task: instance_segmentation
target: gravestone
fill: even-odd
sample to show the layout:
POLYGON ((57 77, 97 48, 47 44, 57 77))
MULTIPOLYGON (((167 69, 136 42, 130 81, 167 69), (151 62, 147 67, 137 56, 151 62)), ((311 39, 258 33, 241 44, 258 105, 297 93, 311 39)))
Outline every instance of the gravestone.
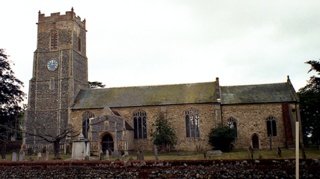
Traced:
POLYGON ((251 159, 254 159, 254 155, 253 157, 254 152, 253 148, 250 144, 249 149, 251 159))
POLYGON ((45 160, 48 161, 49 159, 49 151, 46 151, 46 155, 45 160))
POLYGON ((32 155, 33 153, 33 152, 32 148, 28 148, 27 151, 27 155, 32 155))
POLYGON ((282 157, 282 152, 280 147, 278 147, 277 153, 279 157, 282 157))
POLYGON ((103 160, 103 151, 101 149, 99 155, 99 160, 103 160))
POLYGON ((68 144, 66 148, 66 154, 69 155, 70 153, 70 145, 68 144))
POLYGON ((156 145, 154 145, 154 152, 155 160, 159 160, 158 157, 158 150, 156 145))
POLYGON ((37 160, 41 160, 42 158, 42 153, 40 152, 38 152, 37 156, 37 160))
POLYGON ((106 160, 109 160, 109 152, 110 151, 106 150, 106 160))
POLYGON ((84 159, 85 161, 89 161, 89 156, 87 154, 84 159))
POLYGON ((78 140, 74 140, 73 142, 72 149, 72 159, 77 159, 84 160, 85 158, 85 156, 90 156, 90 141, 83 136, 82 131, 79 135, 78 140))
POLYGON ((18 153, 14 152, 12 154, 11 160, 12 162, 16 162, 17 160, 17 154, 18 153))
POLYGON ((137 160, 144 160, 144 156, 142 150, 140 149, 137 153, 137 160))
POLYGON ((25 153, 25 152, 21 150, 19 153, 19 161, 24 161, 25 153))
POLYGON ((220 150, 213 150, 211 151, 207 151, 207 155, 221 155, 222 153, 222 151, 220 150))

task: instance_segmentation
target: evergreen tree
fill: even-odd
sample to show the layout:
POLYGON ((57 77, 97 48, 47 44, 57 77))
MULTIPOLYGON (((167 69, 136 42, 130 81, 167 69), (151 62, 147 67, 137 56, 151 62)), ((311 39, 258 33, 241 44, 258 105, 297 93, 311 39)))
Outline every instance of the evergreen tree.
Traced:
POLYGON ((6 147, 11 138, 16 132, 19 127, 18 116, 22 114, 24 108, 22 104, 25 98, 25 93, 21 89, 23 86, 23 82, 16 78, 8 60, 8 55, 6 54, 4 49, 0 49, 0 142, 2 146, 2 158, 4 158, 6 151, 6 147))
POLYGON ((103 82, 94 81, 92 82, 88 81, 89 87, 89 88, 93 89, 94 88, 104 88, 105 86, 106 85, 101 83, 103 82))
MULTIPOLYGON (((310 142, 314 144, 319 144, 320 140, 320 78, 315 76, 311 76, 309 81, 307 85, 299 90, 298 95, 300 99, 300 110, 302 127, 302 131, 305 145, 308 145, 310 142)), ((310 65, 311 65, 309 72, 313 71, 317 71, 317 75, 320 75, 320 60, 318 61, 311 61, 305 62, 310 65)))
POLYGON ((153 142, 154 145, 158 146, 159 150, 169 150, 176 145, 177 141, 176 133, 172 127, 170 122, 162 117, 159 117, 152 126, 155 128, 155 131, 151 131, 151 134, 153 142))

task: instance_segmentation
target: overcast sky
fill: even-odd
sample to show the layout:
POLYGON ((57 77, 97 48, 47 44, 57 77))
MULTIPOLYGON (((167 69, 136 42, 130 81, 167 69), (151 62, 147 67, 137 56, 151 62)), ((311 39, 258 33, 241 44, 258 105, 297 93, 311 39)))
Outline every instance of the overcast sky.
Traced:
POLYGON ((64 14, 73 7, 76 14, 86 20, 87 36, 87 54, 89 65, 89 81, 102 81, 109 87, 169 84, 215 81, 216 76, 220 78, 220 86, 285 82, 288 74, 296 90, 304 86, 311 75, 316 73, 307 73, 311 66, 303 63, 309 60, 320 60, 320 1, 316 0, 300 1, 288 0, 276 1, 244 0, 224 1, 168 0, 164 1, 156 0, 122 0, 104 1, 84 0, 80 1, 62 0, 47 1, 39 0, 28 1, 22 0, 1 1, 0 48, 4 48, 14 64, 13 68, 17 78, 25 83, 24 91, 28 92, 29 84, 32 74, 33 53, 36 49, 38 10, 48 16, 52 13, 57 12, 64 14))

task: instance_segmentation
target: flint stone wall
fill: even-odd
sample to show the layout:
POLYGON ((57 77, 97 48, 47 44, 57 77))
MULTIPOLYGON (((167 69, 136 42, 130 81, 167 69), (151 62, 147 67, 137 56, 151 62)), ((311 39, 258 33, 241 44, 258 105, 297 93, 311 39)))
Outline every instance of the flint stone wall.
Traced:
MULTIPOLYGON (((242 160, 214 161, 210 160, 200 161, 192 161, 144 161, 114 162, 89 161, 57 162, 0 162, 0 178, 295 178, 295 160, 242 160)), ((300 160, 300 178, 320 178, 320 165, 319 160, 300 160)))

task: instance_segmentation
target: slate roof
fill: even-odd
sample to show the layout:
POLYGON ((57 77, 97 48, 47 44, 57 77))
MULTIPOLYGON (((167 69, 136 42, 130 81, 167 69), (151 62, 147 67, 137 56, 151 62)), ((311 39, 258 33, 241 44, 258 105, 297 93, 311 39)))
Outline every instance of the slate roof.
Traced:
POLYGON ((147 86, 125 87, 112 88, 94 89, 81 90, 77 96, 73 109, 83 109, 104 108, 105 106, 112 107, 125 107, 140 106, 165 105, 178 104, 201 103, 212 103, 217 102, 216 97, 215 86, 216 82, 207 82, 203 83, 179 84, 169 85, 147 86))
POLYGON ((221 104, 239 104, 262 103, 266 103, 289 102, 293 102, 298 101, 296 94, 292 85, 290 81, 284 83, 263 84, 255 85, 230 86, 220 86, 221 94, 221 104))

